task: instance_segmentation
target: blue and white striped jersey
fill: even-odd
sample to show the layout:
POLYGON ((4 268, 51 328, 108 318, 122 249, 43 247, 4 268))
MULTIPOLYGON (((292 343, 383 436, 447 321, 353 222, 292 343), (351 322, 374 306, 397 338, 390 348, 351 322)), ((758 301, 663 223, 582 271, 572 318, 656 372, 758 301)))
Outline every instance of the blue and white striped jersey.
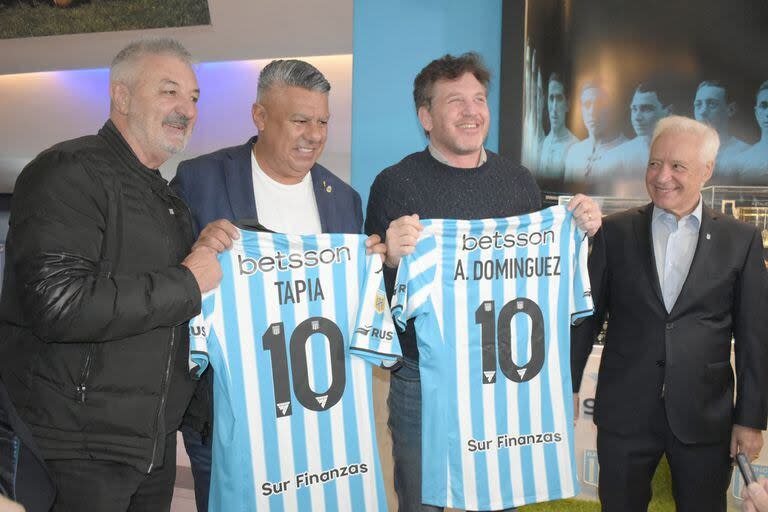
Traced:
POLYGON ((427 504, 473 510, 493 510, 573 496, 579 491, 573 455, 573 409, 570 364, 570 326, 573 319, 591 314, 592 305, 587 268, 588 242, 565 207, 555 207, 523 216, 481 220, 427 220, 414 253, 401 260, 391 306, 395 322, 402 328, 409 318, 415 318, 422 391, 422 500, 427 504))
POLYGON ((365 256, 365 236, 337 234, 287 235, 240 230, 241 239, 219 257, 224 274, 220 286, 203 298, 202 314, 190 323, 190 367, 199 375, 210 363, 214 369, 214 429, 210 511, 265 511, 386 510, 386 497, 379 465, 372 400, 371 364, 396 361, 401 354, 384 288, 380 256, 365 256))

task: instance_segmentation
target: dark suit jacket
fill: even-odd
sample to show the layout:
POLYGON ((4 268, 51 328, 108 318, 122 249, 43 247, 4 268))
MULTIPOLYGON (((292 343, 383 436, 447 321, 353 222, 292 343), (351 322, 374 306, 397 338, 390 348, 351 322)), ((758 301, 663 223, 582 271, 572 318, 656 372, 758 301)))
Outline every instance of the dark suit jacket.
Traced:
POLYGON ((675 305, 669 315, 664 307, 655 264, 651 234, 653 204, 608 216, 595 238, 589 261, 590 276, 597 313, 572 331, 574 389, 578 390, 585 363, 605 315, 609 314, 609 324, 599 372, 594 415, 595 422, 600 428, 621 434, 629 434, 649 427, 649 418, 662 393, 670 426, 674 434, 684 443, 709 443, 728 439, 732 423, 765 430, 768 413, 766 382, 768 338, 768 279, 763 260, 761 234, 755 227, 704 207, 698 242, 689 273, 675 305), (732 335, 735 340, 735 358, 738 394, 734 406, 734 382, 730 359, 732 335))
MULTIPOLYGON (((253 192, 253 181, 251 163, 251 150, 258 137, 252 137, 246 144, 223 149, 180 163, 175 177, 170 185, 191 208, 197 234, 210 222, 222 218, 232 221, 258 218, 253 192)), ((356 191, 321 165, 315 164, 310 171, 322 229, 326 233, 360 233, 362 229, 362 212, 360 196, 356 191)))

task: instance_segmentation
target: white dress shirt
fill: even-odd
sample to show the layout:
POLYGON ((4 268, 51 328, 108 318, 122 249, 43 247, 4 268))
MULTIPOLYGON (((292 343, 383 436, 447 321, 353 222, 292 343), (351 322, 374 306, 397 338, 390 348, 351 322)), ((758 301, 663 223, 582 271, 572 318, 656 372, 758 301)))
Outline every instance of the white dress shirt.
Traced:
POLYGON ((697 206, 691 213, 683 217, 678 221, 673 214, 654 205, 652 219, 652 233, 655 261, 659 282, 667 312, 671 311, 679 295, 688 274, 696 248, 701 224, 702 208, 702 199, 700 198, 697 206))

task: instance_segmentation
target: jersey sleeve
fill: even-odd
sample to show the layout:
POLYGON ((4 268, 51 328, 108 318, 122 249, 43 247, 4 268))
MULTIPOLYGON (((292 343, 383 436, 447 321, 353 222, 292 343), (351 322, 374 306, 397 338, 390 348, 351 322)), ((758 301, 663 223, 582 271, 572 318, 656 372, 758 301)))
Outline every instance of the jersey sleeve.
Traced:
POLYGON ((433 234, 423 233, 418 242, 414 253, 401 259, 397 274, 391 306, 393 318, 399 329, 404 330, 408 320, 428 311, 426 307, 430 300, 430 295, 434 284, 437 262, 437 243, 436 238, 433 234))
POLYGON ((585 232, 580 229, 575 227, 575 220, 573 221, 573 242, 571 245, 575 248, 573 258, 573 284, 570 296, 571 323, 573 324, 580 318, 592 315, 594 306, 593 303, 587 263, 589 250, 589 241, 585 232))
POLYGON ((216 301, 218 288, 203 295, 202 302, 201 312, 189 322, 189 368, 190 374, 194 379, 199 379, 202 374, 210 363, 209 352, 209 346, 215 337, 215 333, 213 329, 213 321, 217 300, 216 301))
POLYGON ((377 255, 366 256, 366 264, 364 285, 360 293, 357 318, 350 345, 350 353, 362 358, 374 364, 379 364, 384 367, 391 366, 401 359, 402 355, 399 341, 396 334, 390 309, 388 305, 383 275, 382 259, 377 255))

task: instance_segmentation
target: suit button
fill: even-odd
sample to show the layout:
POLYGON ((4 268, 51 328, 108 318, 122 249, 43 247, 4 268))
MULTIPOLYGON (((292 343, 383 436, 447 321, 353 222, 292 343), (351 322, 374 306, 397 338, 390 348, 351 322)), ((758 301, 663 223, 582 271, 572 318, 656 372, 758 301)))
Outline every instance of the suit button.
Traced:
POLYGON ((673 322, 666 323, 666 327, 665 325, 666 330, 672 330, 674 327, 674 322, 673 322))
POLYGON ((665 360, 657 360, 656 363, 657 366, 660 367, 664 367, 665 365, 665 360))

